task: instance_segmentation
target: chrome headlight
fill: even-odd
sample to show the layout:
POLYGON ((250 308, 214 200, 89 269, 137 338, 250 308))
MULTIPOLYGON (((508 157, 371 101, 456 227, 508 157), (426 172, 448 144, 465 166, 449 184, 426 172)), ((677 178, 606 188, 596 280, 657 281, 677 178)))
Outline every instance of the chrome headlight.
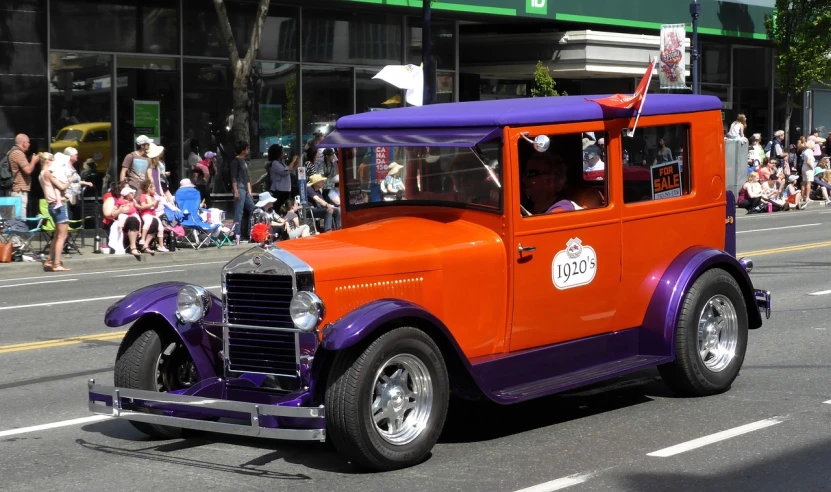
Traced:
POLYGON ((206 289, 193 285, 185 285, 179 291, 177 295, 177 310, 176 315, 180 322, 185 323, 194 323, 200 321, 207 315, 211 305, 211 301, 210 296, 206 289))
POLYGON ((318 296, 311 292, 305 291, 300 291, 295 294, 290 304, 290 314, 296 328, 302 331, 307 332, 314 330, 318 326, 324 315, 324 307, 322 302, 318 296))

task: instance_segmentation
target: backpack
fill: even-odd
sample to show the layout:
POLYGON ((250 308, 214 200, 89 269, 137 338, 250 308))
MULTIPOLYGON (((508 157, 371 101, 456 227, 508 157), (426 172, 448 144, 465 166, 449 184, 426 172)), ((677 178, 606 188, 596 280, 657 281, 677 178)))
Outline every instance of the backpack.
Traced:
POLYGON ((11 190, 16 176, 21 171, 19 170, 13 175, 11 172, 11 167, 9 157, 10 153, 14 150, 20 150, 16 147, 12 147, 0 161, 0 196, 6 196, 11 190))
POLYGON ((771 139, 764 148, 765 156, 769 158, 770 154, 769 154, 773 146, 773 142, 771 139))

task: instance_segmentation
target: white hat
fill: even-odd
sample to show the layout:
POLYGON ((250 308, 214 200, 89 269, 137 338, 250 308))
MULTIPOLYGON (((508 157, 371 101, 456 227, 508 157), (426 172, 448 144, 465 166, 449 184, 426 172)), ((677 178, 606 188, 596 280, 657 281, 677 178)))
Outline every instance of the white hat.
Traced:
POLYGON ((273 203, 278 200, 272 196, 269 192, 264 192, 259 194, 259 201, 255 205, 255 207, 261 208, 265 206, 265 205, 269 203, 273 203))
POLYGON ((388 174, 391 175, 397 174, 403 167, 403 166, 395 162, 393 162, 389 165, 388 170, 388 174))
POLYGON ((798 180, 798 176, 795 174, 791 174, 790 176, 789 174, 788 181, 790 182, 794 182, 798 180))
POLYGON ((130 194, 131 193, 135 193, 135 190, 132 188, 128 186, 126 186, 120 191, 121 196, 126 196, 130 194))
POLYGON ((189 178, 185 178, 180 181, 180 188, 182 188, 195 187, 189 178))
POLYGON ((136 138, 136 144, 139 145, 149 144, 154 142, 154 140, 149 138, 145 135, 141 135, 136 138))
POLYGON ((148 149, 147 156, 149 158, 155 158, 162 154, 164 150, 164 148, 165 147, 154 144, 151 140, 149 151, 148 149))

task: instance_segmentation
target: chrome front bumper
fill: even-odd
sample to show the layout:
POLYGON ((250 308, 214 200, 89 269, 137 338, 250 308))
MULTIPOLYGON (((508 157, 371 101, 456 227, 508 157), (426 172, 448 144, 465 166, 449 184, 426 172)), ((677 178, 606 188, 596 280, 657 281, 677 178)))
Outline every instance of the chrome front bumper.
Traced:
POLYGON ((318 419, 325 419, 324 407, 294 407, 251 403, 114 387, 95 384, 95 379, 90 379, 88 383, 89 397, 89 410, 94 413, 111 416, 132 421, 217 433, 286 440, 325 441, 326 434, 324 429, 300 429, 276 427, 275 418, 318 419), (197 413, 204 418, 212 418, 221 417, 225 414, 247 414, 248 423, 227 423, 168 415, 147 413, 130 409, 137 400, 146 406, 169 413, 197 413), (106 404, 111 398, 111 405, 106 404))

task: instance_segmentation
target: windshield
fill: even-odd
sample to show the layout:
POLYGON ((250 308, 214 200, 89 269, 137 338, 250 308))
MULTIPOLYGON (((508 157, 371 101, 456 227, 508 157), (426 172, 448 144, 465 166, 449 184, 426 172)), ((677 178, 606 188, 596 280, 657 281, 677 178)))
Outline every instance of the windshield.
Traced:
POLYGON ((474 148, 462 147, 385 147, 344 148, 341 179, 345 180, 346 202, 347 211, 373 207, 403 205, 437 205, 501 211, 503 198, 501 141, 496 140, 484 143, 474 148))
POLYGON ((76 130, 70 129, 68 130, 62 130, 57 134, 56 140, 61 140, 74 141, 72 140, 80 141, 81 137, 83 136, 83 132, 80 130, 76 130))

